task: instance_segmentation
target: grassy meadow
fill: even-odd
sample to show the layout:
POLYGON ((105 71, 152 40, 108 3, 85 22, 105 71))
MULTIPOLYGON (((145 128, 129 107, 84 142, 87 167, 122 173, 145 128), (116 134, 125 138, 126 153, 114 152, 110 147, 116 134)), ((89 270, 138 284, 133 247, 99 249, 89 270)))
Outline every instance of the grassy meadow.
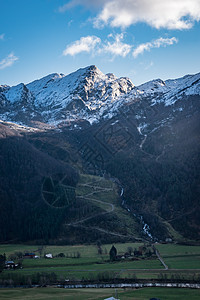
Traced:
MULTIPOLYGON (((57 280, 92 280, 101 278, 110 279, 116 278, 133 279, 139 280, 140 279, 161 279, 194 280, 199 281, 200 277, 200 246, 186 246, 171 244, 155 244, 169 269, 165 271, 163 266, 155 255, 150 259, 138 258, 138 260, 122 260, 114 262, 109 262, 109 251, 113 244, 101 245, 102 251, 101 255, 98 254, 98 247, 94 245, 58 246, 44 246, 41 251, 41 246, 14 244, 9 245, 0 245, 0 253, 5 253, 7 257, 17 252, 35 252, 36 255, 40 255, 41 259, 23 259, 22 265, 23 269, 9 270, 4 270, 0 275, 0 282, 4 283, 17 278, 37 278, 37 276, 42 276, 41 283, 46 285, 45 274, 54 274, 57 280), (54 259, 44 259, 44 253, 53 253, 54 259), (54 257, 60 253, 64 253, 65 257, 54 257), (80 252, 80 258, 75 257, 77 252, 80 252)), ((67 289, 51 287, 43 288, 0 288, 0 299, 29 299, 33 300, 52 299, 66 299, 71 300, 88 299, 104 299, 115 295, 116 290, 108 288, 96 289, 67 289)), ((151 288, 129 289, 117 289, 118 298, 121 300, 135 299, 142 300, 147 300, 153 297, 164 300, 178 299, 187 300, 195 300, 200 299, 200 290, 177 288, 151 288)), ((126 252, 129 246, 133 249, 138 248, 144 244, 140 243, 120 243, 115 245, 118 254, 122 254, 126 252)))
POLYGON ((12 299, 14 300, 21 299, 42 300, 47 299, 56 300, 60 299, 75 300, 100 300, 117 295, 120 300, 147 300, 154 297, 164 300, 173 300, 177 299, 186 300, 198 300, 200 297, 200 291, 198 290, 170 288, 152 288, 130 289, 92 289, 73 289, 49 288, 38 288, 24 289, 19 288, 15 289, 0 289, 0 300, 12 299))
MULTIPOLYGON (((0 245, 0 254, 6 253, 7 258, 17 252, 33 252, 41 258, 37 259, 23 259, 22 264, 22 269, 10 270, 4 270, 0 275, 0 279, 8 278, 17 275, 30 276, 37 273, 55 273, 58 279, 67 279, 74 280, 89 279, 87 280, 95 279, 102 274, 106 273, 106 277, 117 278, 158 279, 159 278, 179 278, 190 279, 197 278, 200 274, 200 246, 185 246, 173 244, 155 244, 166 264, 170 267, 166 271, 163 266, 155 255, 150 258, 138 257, 137 260, 127 259, 122 259, 119 261, 109 262, 109 251, 113 244, 101 245, 102 255, 98 254, 98 248, 96 245, 56 246, 44 246, 42 250, 40 246, 14 244, 10 245, 0 245), (55 256, 62 252, 66 257, 56 257, 49 259, 44 258, 44 253, 51 253, 55 256), (81 255, 77 259, 77 253, 81 255)), ((118 254, 124 254, 128 248, 137 249, 144 244, 140 243, 120 243, 115 245, 118 254)))

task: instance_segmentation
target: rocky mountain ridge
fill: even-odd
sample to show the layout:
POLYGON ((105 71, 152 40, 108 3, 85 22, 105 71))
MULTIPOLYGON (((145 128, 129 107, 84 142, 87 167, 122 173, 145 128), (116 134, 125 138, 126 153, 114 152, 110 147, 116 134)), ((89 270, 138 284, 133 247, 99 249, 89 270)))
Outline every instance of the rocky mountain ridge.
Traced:
POLYGON ((0 119, 4 121, 9 121, 32 126, 38 126, 33 122, 38 121, 57 126, 64 123, 81 119, 85 120, 91 124, 97 122, 101 119, 108 119, 113 117, 122 106, 139 101, 144 103, 147 102, 149 107, 156 105, 164 104, 164 106, 172 106, 176 101, 188 96, 200 94, 200 73, 193 75, 186 75, 185 77, 174 80, 166 80, 165 83, 162 79, 153 80, 136 87, 129 78, 124 77, 120 78, 115 77, 115 75, 111 73, 105 75, 95 66, 89 66, 68 75, 54 73, 26 85, 22 83, 16 86, 11 87, 4 85, 0 85, 0 119))

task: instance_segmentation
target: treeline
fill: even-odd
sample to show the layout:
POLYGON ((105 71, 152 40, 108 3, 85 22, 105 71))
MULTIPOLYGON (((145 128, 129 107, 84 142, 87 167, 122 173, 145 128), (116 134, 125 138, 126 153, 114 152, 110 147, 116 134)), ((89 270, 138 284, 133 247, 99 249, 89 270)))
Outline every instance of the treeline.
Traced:
POLYGON ((81 280, 77 278, 73 274, 73 278, 68 277, 68 281, 66 282, 64 277, 60 276, 53 272, 49 273, 45 272, 38 272, 27 276, 20 274, 16 274, 15 272, 7 274, 5 273, 1 275, 0 280, 0 287, 11 287, 22 286, 31 287, 37 285, 44 287, 48 285, 59 285, 63 286, 68 285, 79 284, 106 283, 144 283, 148 282, 165 283, 199 283, 200 276, 195 274, 191 275, 190 278, 186 278, 184 274, 178 273, 172 273, 168 274, 160 272, 157 276, 157 278, 151 279, 138 279, 136 274, 128 274, 126 278, 121 278, 119 274, 114 271, 104 271, 96 273, 91 272, 87 275, 83 275, 81 280))

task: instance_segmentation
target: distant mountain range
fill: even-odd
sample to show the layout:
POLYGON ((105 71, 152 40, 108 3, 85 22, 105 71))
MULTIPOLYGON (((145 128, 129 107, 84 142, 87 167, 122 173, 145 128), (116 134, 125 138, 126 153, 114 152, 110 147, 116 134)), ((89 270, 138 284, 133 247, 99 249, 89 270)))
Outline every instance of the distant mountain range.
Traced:
POLYGON ((129 78, 124 77, 120 78, 115 77, 115 75, 111 73, 105 75, 95 66, 89 66, 68 75, 54 73, 26 85, 22 83, 16 86, 11 87, 4 85, 0 85, 0 119, 5 121, 18 122, 22 124, 36 126, 33 121, 38 121, 54 125, 62 124, 63 122, 74 121, 82 118, 91 124, 105 118, 110 118, 117 113, 118 109, 127 104, 137 101, 142 102, 148 100, 149 107, 158 106, 162 104, 165 106, 170 106, 182 98, 200 94, 200 73, 173 80, 162 81, 161 79, 156 79, 136 87, 129 78))
MULTIPOLYGON (((12 87, 0 85, 0 241, 13 240, 39 242, 79 243, 83 242, 131 240, 130 235, 134 233, 134 237, 164 241, 166 238, 181 242, 196 242, 200 240, 200 174, 199 170, 200 152, 200 73, 193 75, 187 75, 182 78, 164 81, 159 78, 135 87, 129 78, 117 78, 111 73, 105 75, 95 66, 90 66, 68 75, 60 74, 52 74, 26 85, 21 84, 12 87), (62 174, 67 185, 75 189, 80 183, 80 174, 84 174, 90 183, 103 177, 115 184, 114 202, 118 210, 110 203, 111 209, 105 208, 109 212, 103 214, 102 200, 109 201, 105 196, 99 194, 99 198, 91 203, 87 197, 61 210, 53 208, 47 202, 55 202, 58 195, 62 194, 61 200, 71 203, 58 183, 62 174), (44 202, 43 186, 49 201, 44 202), (66 227, 66 218, 68 224, 78 224, 66 227), (125 214, 118 212, 122 207, 125 214), (100 203, 100 208, 94 205, 100 203), (90 175, 95 176, 91 180, 90 175)), ((108 183, 104 182, 105 186, 101 187, 105 192, 108 183)))

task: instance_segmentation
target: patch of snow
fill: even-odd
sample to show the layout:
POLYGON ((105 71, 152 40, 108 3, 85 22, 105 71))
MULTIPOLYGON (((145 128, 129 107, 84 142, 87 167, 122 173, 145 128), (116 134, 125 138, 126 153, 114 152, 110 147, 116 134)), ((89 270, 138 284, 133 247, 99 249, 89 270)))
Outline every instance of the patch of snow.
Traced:
POLYGON ((119 120, 116 120, 116 121, 110 124, 112 126, 119 122, 119 120))
POLYGON ((138 131, 140 135, 143 135, 142 130, 143 130, 149 125, 145 123, 141 123, 137 128, 138 131))
POLYGON ((20 84, 12 87, 5 92, 5 95, 8 101, 13 104, 14 103, 16 102, 20 102, 23 94, 25 85, 22 83, 20 84))

